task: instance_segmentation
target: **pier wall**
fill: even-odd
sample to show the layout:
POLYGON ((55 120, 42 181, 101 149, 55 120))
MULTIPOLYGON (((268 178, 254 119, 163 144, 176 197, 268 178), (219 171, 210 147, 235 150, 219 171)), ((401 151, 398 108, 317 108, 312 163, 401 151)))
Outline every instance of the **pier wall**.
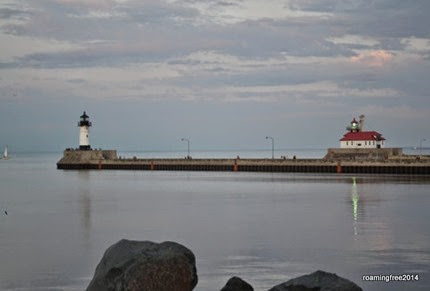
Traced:
POLYGON ((374 161, 384 161, 393 158, 400 157, 404 157, 402 148, 391 148, 369 149, 347 148, 329 148, 326 155, 323 159, 330 160, 351 160, 374 161))
MULTIPOLYGON (((327 173, 388 174, 430 175, 430 160, 413 160, 403 161, 399 160, 387 161, 338 161, 322 159, 190 159, 140 159, 136 158, 130 159, 106 159, 101 152, 90 154, 85 153, 80 157, 76 150, 74 154, 69 152, 57 164, 57 169, 70 170, 136 170, 159 171, 221 171, 244 172, 287 172, 310 173, 327 173), (89 154, 90 159, 87 158, 89 154)), ((116 155, 116 151, 105 151, 109 155, 116 155)))
POLYGON ((78 162, 80 163, 88 161, 101 160, 115 160, 117 159, 117 155, 116 150, 84 150, 70 149, 66 149, 63 153, 63 158, 58 162, 61 163, 74 163, 78 162))

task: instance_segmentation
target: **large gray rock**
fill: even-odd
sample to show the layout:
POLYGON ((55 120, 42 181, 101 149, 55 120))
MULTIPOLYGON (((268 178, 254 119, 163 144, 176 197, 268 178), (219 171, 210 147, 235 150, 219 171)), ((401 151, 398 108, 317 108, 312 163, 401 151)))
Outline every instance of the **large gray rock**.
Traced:
POLYGON ((269 291, 362 291, 362 289, 354 283, 335 274, 322 271, 319 270, 313 273, 292 279, 284 283, 278 285, 270 289, 269 291))
POLYGON ((222 291, 252 291, 254 290, 252 286, 250 284, 238 277, 233 277, 229 279, 226 284, 221 290, 222 291))
POLYGON ((170 242, 156 243, 148 241, 138 241, 122 240, 107 249, 102 259, 96 269, 95 274, 86 291, 191 291, 196 285, 198 280, 195 263, 195 256, 189 249, 175 242, 170 242))

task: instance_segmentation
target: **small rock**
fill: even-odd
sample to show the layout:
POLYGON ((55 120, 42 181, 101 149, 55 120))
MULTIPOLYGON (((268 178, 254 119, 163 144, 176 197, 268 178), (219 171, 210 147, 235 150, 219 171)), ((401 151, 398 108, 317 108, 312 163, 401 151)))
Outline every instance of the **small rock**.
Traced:
POLYGON ((354 283, 335 274, 322 271, 319 270, 313 273, 295 278, 271 288, 269 291, 363 291, 360 287, 354 283))
POLYGON ((252 291, 254 290, 252 286, 250 284, 238 277, 233 277, 229 279, 226 284, 221 290, 222 291, 252 291))
POLYGON ((138 241, 122 240, 107 249, 96 269, 95 274, 86 291, 191 291, 196 285, 198 281, 194 255, 189 249, 175 242, 170 242, 156 243, 148 241, 138 241))

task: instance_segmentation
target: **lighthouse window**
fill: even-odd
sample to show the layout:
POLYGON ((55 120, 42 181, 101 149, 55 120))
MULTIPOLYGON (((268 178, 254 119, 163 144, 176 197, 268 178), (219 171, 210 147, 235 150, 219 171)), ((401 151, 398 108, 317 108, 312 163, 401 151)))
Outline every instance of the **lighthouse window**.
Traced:
POLYGON ((367 141, 365 141, 365 145, 367 145, 367 141))
POLYGON ((346 143, 347 147, 348 145, 348 140, 346 143))

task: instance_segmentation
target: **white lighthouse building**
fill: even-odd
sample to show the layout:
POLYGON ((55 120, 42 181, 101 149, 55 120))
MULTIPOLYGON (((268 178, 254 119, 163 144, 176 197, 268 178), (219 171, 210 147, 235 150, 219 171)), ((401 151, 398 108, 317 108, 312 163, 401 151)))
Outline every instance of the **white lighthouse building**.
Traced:
POLYGON ((82 150, 90 150, 91 148, 89 141, 89 129, 92 125, 90 121, 89 122, 89 117, 84 110, 83 115, 80 116, 80 120, 78 123, 78 127, 80 128, 79 139, 79 149, 82 150))
POLYGON ((364 115, 361 115, 358 123, 354 117, 349 126, 347 128, 348 132, 340 139, 340 148, 351 148, 358 149, 362 148, 365 149, 376 149, 385 147, 385 140, 379 132, 373 131, 364 131, 364 115))

